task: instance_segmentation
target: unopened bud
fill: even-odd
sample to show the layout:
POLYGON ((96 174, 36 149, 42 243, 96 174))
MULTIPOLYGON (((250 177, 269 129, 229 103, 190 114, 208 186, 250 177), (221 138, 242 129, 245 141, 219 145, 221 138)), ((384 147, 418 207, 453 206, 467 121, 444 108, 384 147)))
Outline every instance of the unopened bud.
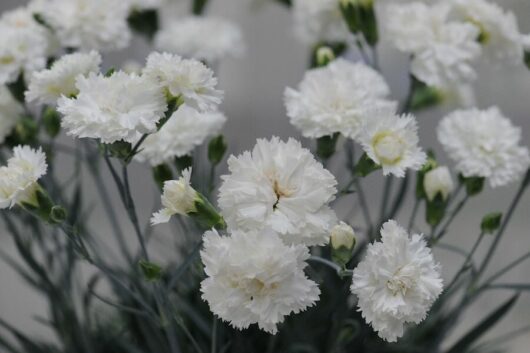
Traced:
POLYGON ((356 242, 355 234, 353 228, 344 222, 340 222, 340 223, 332 228, 331 233, 330 240, 332 253, 332 257, 333 261, 344 267, 351 259, 356 242))
POLYGON ((325 66, 335 59, 335 55, 333 51, 330 47, 326 46, 322 46, 317 49, 316 54, 316 62, 318 67, 322 67, 325 66))
POLYGON ((423 186, 428 200, 433 201, 437 194, 441 194, 443 201, 447 200, 448 196, 454 189, 454 185, 449 169, 445 166, 441 166, 431 170, 425 174, 423 182, 423 186))

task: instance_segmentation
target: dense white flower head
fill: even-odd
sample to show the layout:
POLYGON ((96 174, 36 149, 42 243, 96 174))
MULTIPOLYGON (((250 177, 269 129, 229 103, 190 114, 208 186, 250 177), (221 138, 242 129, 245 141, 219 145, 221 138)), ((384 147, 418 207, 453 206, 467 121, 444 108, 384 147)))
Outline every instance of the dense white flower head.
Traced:
POLYGON ((503 10, 498 4, 484 0, 451 0, 453 5, 453 10, 456 15, 464 21, 468 21, 479 29, 480 33, 479 39, 483 48, 484 55, 491 61, 505 62, 511 64, 520 64, 523 58, 523 50, 516 16, 510 11, 503 10))
POLYGON ((406 169, 419 170, 426 161, 426 155, 418 145, 419 141, 417 129, 417 123, 415 117, 409 114, 397 116, 392 109, 374 109, 372 113, 372 119, 367 122, 359 136, 359 140, 363 147, 369 158, 382 167, 384 175, 392 174, 398 177, 404 177, 406 169))
POLYGON ((295 35, 302 41, 307 44, 313 45, 321 41, 345 41, 351 36, 340 11, 338 0, 292 0, 292 11, 294 19, 294 27, 295 35))
POLYGON ((530 157, 528 148, 519 145, 521 141, 521 129, 514 126, 510 120, 504 116, 496 106, 485 110, 474 109, 455 111, 444 118, 440 123, 437 129, 438 139, 451 159, 456 163, 456 170, 466 177, 486 177, 492 187, 502 186, 518 179, 527 169, 530 165, 530 157))
POLYGON ((447 200, 447 199, 450 194, 454 189, 454 184, 448 167, 444 166, 439 166, 429 171, 424 175, 423 186, 428 199, 428 200, 432 201, 436 196, 436 195, 441 194, 443 200, 447 200))
POLYGON ((54 62, 50 69, 34 72, 30 78, 26 98, 27 102, 36 101, 40 104, 56 104, 58 99, 62 96, 71 97, 77 95, 79 92, 76 86, 76 79, 78 75, 87 75, 92 72, 100 72, 101 57, 99 53, 93 51, 89 53, 77 53, 66 55, 54 62))
POLYGON ((127 1, 119 0, 41 0, 36 8, 37 12, 42 16, 45 22, 53 28, 63 47, 85 50, 111 51, 125 48, 129 44, 131 37, 131 32, 128 26, 127 19, 129 12, 129 7, 127 1))
POLYGON ((309 254, 308 249, 302 245, 285 245, 276 233, 270 230, 256 231, 235 231, 229 236, 222 237, 214 230, 204 233, 204 247, 200 254, 207 277, 201 284, 202 297, 209 305, 212 312, 235 328, 243 329, 257 323, 260 329, 273 334, 277 333, 277 324, 284 321, 285 316, 298 313, 314 305, 319 298, 320 291, 316 283, 307 278, 304 271, 309 254))
POLYGON ((14 128, 17 122, 24 112, 24 108, 12 95, 8 89, 4 86, 0 86, 0 143, 4 142, 6 137, 10 135, 14 128))
POLYGON ((193 58, 213 63, 228 56, 237 57, 241 56, 244 51, 243 35, 241 30, 237 25, 230 21, 221 18, 196 16, 176 19, 160 30, 155 39, 155 45, 157 49, 181 55, 188 58, 193 58))
POLYGON ((134 158, 141 162, 148 161, 153 167, 169 161, 176 157, 180 157, 190 154, 194 148, 204 143, 207 137, 212 136, 219 132, 227 119, 222 112, 200 112, 184 104, 175 112, 159 131, 147 137, 143 143, 141 151, 134 158))
POLYGON ((287 243, 311 245, 321 245, 328 242, 330 229, 336 224, 336 216, 328 205, 335 197, 337 181, 333 175, 317 162, 309 150, 303 148, 297 140, 290 139, 286 142, 280 141, 276 136, 269 140, 259 139, 252 152, 247 151, 237 157, 231 156, 228 161, 230 174, 223 176, 218 202, 222 214, 229 228, 245 231, 255 230, 269 227, 278 232, 287 243))
POLYGON ((52 43, 50 34, 47 29, 38 24, 34 19, 31 10, 27 7, 19 7, 17 9, 3 13, 0 19, 0 53, 0 84, 10 83, 15 81, 22 72, 29 74, 34 71, 44 68, 46 64, 47 56, 52 50, 52 43))
POLYGON ((404 325, 408 323, 418 323, 424 320, 431 306, 441 293, 443 288, 439 265, 435 261, 422 235, 414 234, 410 237, 404 229, 393 220, 385 222, 381 230, 381 241, 369 245, 365 257, 354 270, 351 290, 358 298, 358 307, 366 321, 370 324, 380 337, 389 342, 394 342, 404 334, 404 325))
POLYGON ((288 115, 292 124, 301 131, 303 136, 311 138, 317 138, 339 132, 351 138, 356 138, 365 122, 371 118, 370 113, 373 108, 383 106, 392 107, 396 104, 386 99, 390 92, 389 88, 384 79, 380 74, 371 68, 361 63, 353 63, 340 58, 332 62, 325 67, 309 70, 296 90, 291 88, 285 88, 284 99, 288 115))
POLYGON ((187 215, 188 213, 196 211, 195 202, 199 198, 197 191, 190 185, 192 169, 188 168, 183 171, 181 177, 177 180, 172 180, 164 182, 163 193, 161 198, 164 208, 152 215, 151 222, 152 225, 169 222, 171 216, 178 214, 181 215, 187 215))
POLYGON ((399 50, 412 55, 411 71, 413 75, 421 81, 431 86, 445 88, 453 84, 459 84, 476 79, 476 74, 473 68, 473 63, 479 56, 481 52, 480 46, 477 40, 480 32, 477 27, 469 23, 449 21, 450 7, 448 3, 439 3, 432 6, 419 2, 404 4, 389 4, 385 9, 382 23, 385 25, 385 36, 399 50))
POLYGON ((37 185, 37 180, 46 174, 47 168, 45 155, 41 148, 35 150, 28 146, 18 146, 13 149, 13 155, 8 161, 6 166, 0 167, 0 208, 9 208, 22 202, 30 201, 37 185))
POLYGON ((213 71, 199 61, 194 59, 184 59, 180 56, 167 53, 161 53, 153 52, 147 59, 147 64, 143 71, 143 74, 159 84, 170 96, 177 97, 182 97, 186 104, 201 111, 208 111, 215 110, 222 100, 223 92, 217 89, 217 79, 214 75, 213 71))
POLYGON ((129 142, 136 142, 142 134, 155 132, 157 123, 167 109, 166 100, 159 86, 151 80, 141 76, 131 75, 119 71, 108 77, 99 74, 91 73, 87 76, 78 76, 76 82, 76 88, 80 91, 76 98, 61 97, 58 102, 58 111, 64 115, 62 122, 63 127, 67 129, 68 134, 81 138, 94 138, 99 139, 104 143, 111 143, 122 140, 129 142))

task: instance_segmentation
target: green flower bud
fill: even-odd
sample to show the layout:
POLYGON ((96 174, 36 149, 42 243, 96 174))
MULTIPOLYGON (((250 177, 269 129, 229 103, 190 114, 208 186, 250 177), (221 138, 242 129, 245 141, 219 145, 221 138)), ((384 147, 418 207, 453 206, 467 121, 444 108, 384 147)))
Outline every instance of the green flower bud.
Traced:
POLYGON ((491 213, 484 216, 481 222, 481 230, 483 233, 490 234, 497 230, 500 227, 502 218, 502 213, 498 212, 494 212, 496 213, 491 213))
POLYGON ((142 260, 140 261, 139 262, 139 266, 144 276, 147 281, 157 281, 161 279, 163 274, 163 270, 162 267, 152 262, 142 260))
POLYGON ((222 134, 210 140, 208 147, 208 158, 210 162, 214 165, 219 164, 222 160, 225 154, 227 149, 227 145, 222 134))

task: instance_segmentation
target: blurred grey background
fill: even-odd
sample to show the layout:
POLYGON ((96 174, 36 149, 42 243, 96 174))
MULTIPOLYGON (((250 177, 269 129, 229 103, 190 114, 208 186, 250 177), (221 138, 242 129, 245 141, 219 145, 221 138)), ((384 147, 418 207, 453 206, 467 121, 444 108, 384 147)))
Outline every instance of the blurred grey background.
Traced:
MULTIPOLYGON (((246 56, 241 59, 224 61, 218 72, 220 84, 225 91, 224 109, 229 119, 225 129, 231 152, 236 153, 252 147, 256 138, 277 135, 281 137, 300 136, 289 124, 285 114, 282 98, 284 87, 296 85, 300 81, 308 63, 308 49, 296 41, 292 34, 290 13, 283 7, 275 4, 267 4, 257 9, 250 8, 251 0, 212 0, 209 13, 230 18, 243 27, 247 48, 246 56)), ((476 82, 478 104, 482 109, 497 104, 512 121, 523 128, 524 144, 530 144, 530 72, 522 66, 497 68, 482 64, 478 69, 481 78, 476 82)), ((29 333, 45 337, 50 334, 43 326, 35 322, 34 315, 46 315, 45 304, 6 265, 0 263, 0 317, 29 333)), ((446 237, 446 241, 469 249, 478 234, 480 218, 488 212, 505 210, 518 185, 514 185, 487 191, 471 200, 446 237)), ((494 271, 530 249, 530 193, 527 193, 514 217, 490 269, 494 271)), ((407 92, 407 59, 391 49, 382 47, 380 54, 383 71, 392 88, 395 98, 402 98, 407 92)), ((135 166, 133 188, 143 223, 147 220, 156 201, 154 190, 145 187, 151 175, 143 166, 135 166)), ((466 329, 512 293, 498 291, 488 293, 465 315, 456 336, 464 333, 466 329)), ((530 324, 530 292, 520 299, 517 309, 489 334, 491 338, 530 324)), ((443 159, 434 131, 436 124, 449 107, 418 114, 421 144, 426 147, 433 147, 443 159)), ((136 40, 130 50, 107 57, 107 66, 118 65, 129 58, 142 62, 151 49, 143 40, 136 40)), ((502 6, 516 12, 522 32, 530 33, 530 0, 499 0, 502 6)), ((445 278, 449 278, 460 265, 462 259, 438 248, 435 255, 442 264, 445 278)), ((530 282, 530 261, 510 272, 502 282, 530 282)), ((374 210, 378 210, 380 177, 371 177, 368 187, 368 194, 374 210)), ((530 333, 509 342, 512 352, 529 353, 530 333)), ((0 235, 0 248, 15 254, 9 235, 3 229, 0 235)), ((19 0, 0 0, 0 12, 26 3, 19 0)), ((340 171, 343 161, 338 157, 329 167, 335 172, 340 171)), ((171 251, 163 247, 154 247, 161 257, 171 257, 171 251)), ((410 200, 399 219, 407 221, 411 206, 410 200)), ((98 224, 102 234, 109 232, 109 225, 103 220, 98 224)), ((170 241, 171 234, 160 235, 159 242, 170 241)), ((94 219, 104 219, 101 210, 97 210, 94 219)), ((352 207, 343 201, 338 207, 352 207)), ((132 247, 136 244, 131 236, 132 247)), ((483 254, 485 246, 480 249, 483 254)))

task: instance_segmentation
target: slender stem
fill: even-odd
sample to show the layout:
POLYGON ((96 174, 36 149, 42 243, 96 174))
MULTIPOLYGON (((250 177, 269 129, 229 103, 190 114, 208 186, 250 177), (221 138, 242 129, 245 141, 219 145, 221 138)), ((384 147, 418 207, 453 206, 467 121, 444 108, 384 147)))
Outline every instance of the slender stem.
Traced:
POLYGON ((451 288, 455 285, 462 274, 466 271, 469 266, 469 263, 472 262, 472 258, 478 247, 483 239, 485 233, 481 232, 474 245, 472 249, 468 254, 462 266, 458 272, 455 275, 453 279, 447 287, 446 286, 445 292, 449 292, 451 288))
POLYGON ((393 180, 394 180, 392 176, 387 176, 385 179, 384 187, 382 197, 380 208, 379 224, 381 224, 385 221, 387 212, 387 206, 389 202, 390 196, 392 192, 393 180))
POLYGON ((526 260, 530 258, 530 252, 528 252, 497 272, 486 280, 484 282, 483 286, 486 286, 492 283, 506 273, 520 264, 526 260))
POLYGON ((145 140, 149 135, 150 134, 145 134, 141 136, 141 137, 134 146, 131 151, 127 156, 125 159, 125 163, 128 165, 137 153, 141 146, 145 140))
POLYGON ((407 230, 408 228, 408 232, 410 232, 414 225, 415 220, 419 209, 420 203, 420 198, 419 200, 416 196, 415 199, 413 209, 409 220, 407 230))
POLYGON ((372 222, 371 218, 368 204, 366 200, 366 198, 359 179, 356 178, 355 181, 356 189, 359 199, 361 207, 365 220, 365 221, 367 228, 367 233, 370 238, 373 238, 372 232, 373 230, 372 222))
POLYGON ((217 346, 216 348, 217 342, 217 330, 218 324, 217 320, 214 315, 213 319, 212 328, 211 351, 211 353, 216 353, 217 351, 217 346))
POLYGON ((325 265, 336 271, 338 273, 342 271, 342 268, 338 265, 333 262, 323 258, 316 256, 310 256, 308 260, 308 261, 312 261, 320 263, 325 265))
POLYGON ((437 242, 446 234, 447 230, 452 223, 456 217, 460 212, 469 199, 469 195, 466 194, 466 195, 458 204, 452 212, 451 212, 449 217, 440 230, 440 231, 436 232, 436 227, 434 227, 431 233, 430 242, 431 244, 437 242))
POLYGON ((508 211, 494 239, 482 264, 479 269, 475 280, 473 284, 476 284, 487 268, 492 259, 492 258, 505 231, 512 217, 514 212, 518 205, 527 187, 530 182, 530 168, 526 174, 526 175, 509 207, 508 211))

